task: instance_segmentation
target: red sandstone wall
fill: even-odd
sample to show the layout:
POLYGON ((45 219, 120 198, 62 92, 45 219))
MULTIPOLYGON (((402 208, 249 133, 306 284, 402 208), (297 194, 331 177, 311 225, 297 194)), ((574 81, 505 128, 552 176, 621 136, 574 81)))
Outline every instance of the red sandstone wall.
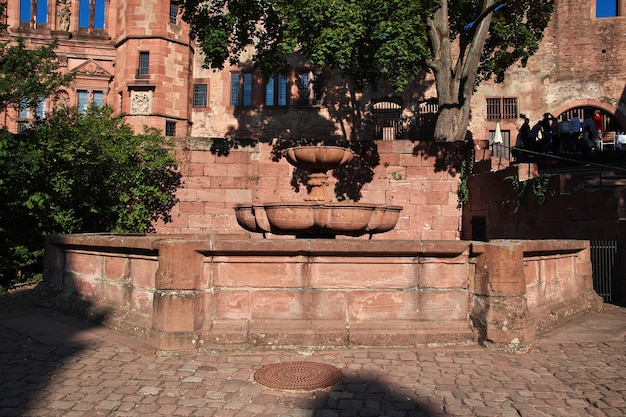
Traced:
MULTIPOLYGON (((485 237, 489 239, 569 239, 618 241, 613 286, 613 301, 623 303, 626 299, 626 220, 626 189, 620 188, 599 190, 592 192, 580 192, 577 182, 569 175, 564 174, 551 177, 546 199, 544 204, 539 204, 535 195, 530 192, 526 201, 517 206, 518 196, 507 177, 518 176, 523 180, 536 174, 536 168, 531 164, 524 164, 493 172, 485 172, 472 175, 468 181, 469 193, 469 202, 463 206, 462 238, 470 240, 483 233, 472 229, 476 228, 475 218, 485 218, 485 237)), ((555 272, 552 267, 543 273, 555 272)))
POLYGON ((162 349, 190 349, 215 346, 410 346, 427 343, 465 343, 475 341, 498 348, 516 351, 533 342, 537 333, 581 312, 597 307, 601 299, 592 290, 589 244, 578 241, 496 241, 487 243, 452 241, 343 241, 324 239, 276 240, 240 239, 224 236, 197 235, 193 237, 156 235, 138 236, 86 234, 48 237, 42 291, 57 308, 97 316, 106 324, 135 335, 162 349))
MULTIPOLYGON (((613 114, 621 129, 626 129, 626 115, 623 104, 625 87, 623 74, 626 55, 624 44, 626 29, 626 5, 622 1, 620 16, 609 18, 595 18, 595 0, 555 0, 553 14, 537 53, 530 58, 526 67, 515 65, 508 69, 505 81, 499 84, 491 82, 483 83, 472 97, 472 118, 469 128, 478 139, 489 138, 489 131, 495 129, 496 120, 486 120, 486 97, 518 97, 519 112, 529 117, 532 124, 541 119, 544 112, 551 112, 556 116, 569 109, 581 106, 593 106, 613 114)), ((513 143, 522 119, 507 121, 500 120, 501 129, 510 130, 513 143)))
POLYGON ((598 190, 593 192, 576 192, 576 186, 568 175, 556 175, 551 177, 545 203, 540 205, 532 191, 528 195, 528 200, 517 206, 518 197, 508 177, 521 176, 522 180, 527 178, 528 165, 520 165, 497 171, 472 175, 468 181, 469 199, 463 210, 463 239, 472 239, 472 217, 486 217, 488 239, 514 238, 519 239, 541 239, 560 238, 594 240, 619 240, 626 236, 626 225, 621 219, 626 218, 624 207, 626 192, 623 188, 598 190))
MULTIPOLYGON (((272 146, 265 143, 256 143, 222 151, 224 156, 210 150, 216 143, 206 139, 177 139, 177 155, 185 183, 177 194, 180 201, 172 211, 172 222, 167 224, 159 223, 156 230, 160 233, 240 233, 245 232, 237 223, 233 206, 238 203, 304 201, 307 189, 300 184, 296 190, 292 184, 295 169, 283 159, 277 162, 272 160, 272 146)), ((337 174, 346 176, 339 180, 331 175, 329 180, 356 193, 356 183, 363 183, 360 201, 370 203, 400 205, 404 207, 395 230, 379 235, 374 235, 372 239, 386 239, 459 240, 461 211, 458 206, 457 191, 459 179, 452 166, 456 162, 448 156, 454 153, 454 148, 428 149, 410 141, 378 141, 371 143, 373 147, 363 154, 355 169, 338 170, 337 174)), ((333 184, 328 187, 328 195, 335 201, 333 184)))

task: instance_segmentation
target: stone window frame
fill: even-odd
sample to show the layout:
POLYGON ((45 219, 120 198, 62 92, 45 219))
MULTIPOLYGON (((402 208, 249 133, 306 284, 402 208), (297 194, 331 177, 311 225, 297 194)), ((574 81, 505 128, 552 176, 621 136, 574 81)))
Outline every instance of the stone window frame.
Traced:
MULTIPOLYGON (((107 5, 109 1, 107 0, 78 0, 78 17, 77 21, 78 23, 78 34, 85 35, 106 36, 105 30, 106 24, 107 5), (84 8, 88 8, 88 19, 86 23, 81 18, 83 17, 82 10, 84 8), (101 15, 102 23, 97 25, 96 26, 96 15, 101 15)), ((100 21, 100 17, 97 21, 100 21)))
POLYGON ((172 120, 166 120, 165 123, 165 136, 170 137, 176 136, 176 121, 172 120))
POLYGON ((20 0, 19 11, 19 28, 23 30, 44 30, 48 28, 48 19, 49 15, 48 2, 40 0, 39 1, 31 0, 20 0), (36 17, 40 14, 45 15, 45 21, 40 23, 36 17), (26 16, 22 15, 27 11, 28 13, 28 19, 26 20, 22 19, 26 16), (25 9, 27 5, 29 9, 25 9))
POLYGON ((238 70, 236 71, 231 71, 230 88, 230 106, 238 108, 249 108, 253 106, 254 102, 254 92, 255 78, 252 70, 238 70))
POLYGON ((486 97, 486 120, 513 120, 519 118, 519 102, 518 97, 507 97, 502 96, 498 97, 486 97))
POLYGON ((138 51, 138 67, 137 71, 136 78, 145 78, 149 77, 150 73, 150 52, 146 51, 138 51))
POLYGON ((193 83, 192 100, 192 108, 204 108, 208 107, 208 101, 209 89, 207 83, 193 83), (203 88, 203 91, 198 91, 203 88))
POLYGON ((180 9, 179 2, 177 1, 170 1, 169 16, 169 23, 175 25, 179 24, 179 13, 180 9))
POLYGON ((284 108, 288 106, 290 101, 289 92, 290 92, 289 85, 289 80, 287 76, 282 74, 279 74, 272 77, 272 79, 266 82, 264 91, 265 95, 263 103, 265 107, 278 108, 284 108))
POLYGON ((323 91, 323 76, 322 71, 309 68, 305 68, 296 71, 296 80, 298 88, 298 99, 297 101, 299 106, 308 107, 319 107, 322 105, 323 91), (313 81, 310 80, 312 74, 313 78, 313 81))

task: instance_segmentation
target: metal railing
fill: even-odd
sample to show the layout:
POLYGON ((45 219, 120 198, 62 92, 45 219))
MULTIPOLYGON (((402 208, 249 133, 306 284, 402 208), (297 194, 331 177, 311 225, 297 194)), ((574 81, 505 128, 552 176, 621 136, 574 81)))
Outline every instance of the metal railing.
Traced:
POLYGON ((591 254, 593 281, 593 287, 597 294, 602 297, 605 302, 613 302, 612 291, 613 278, 615 271, 616 255, 618 251, 618 242, 613 240, 596 240, 590 242, 591 246, 591 254))

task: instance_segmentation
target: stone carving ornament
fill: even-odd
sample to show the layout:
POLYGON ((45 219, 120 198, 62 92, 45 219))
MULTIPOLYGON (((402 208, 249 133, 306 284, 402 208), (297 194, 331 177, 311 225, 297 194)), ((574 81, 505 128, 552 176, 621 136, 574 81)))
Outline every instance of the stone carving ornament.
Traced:
POLYGON ((62 31, 68 31, 69 29, 71 12, 70 5, 71 0, 57 0, 57 5, 59 6, 58 17, 58 29, 62 31))
POLYGON ((131 98, 131 114, 148 114, 150 110, 151 100, 152 96, 150 91, 133 91, 131 98))

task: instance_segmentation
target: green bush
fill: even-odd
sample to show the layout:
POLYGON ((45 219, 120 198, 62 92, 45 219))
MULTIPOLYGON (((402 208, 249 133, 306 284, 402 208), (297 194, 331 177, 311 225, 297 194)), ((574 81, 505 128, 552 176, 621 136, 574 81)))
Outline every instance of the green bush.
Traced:
POLYGON ((37 120, 24 134, 14 135, 6 131, 0 133, 0 285, 28 280, 36 273, 43 256, 45 235, 85 232, 111 232, 140 233, 153 231, 153 223, 158 220, 170 221, 170 211, 176 202, 175 192, 182 182, 172 150, 172 145, 155 129, 148 129, 142 134, 134 134, 130 126, 124 123, 122 115, 114 116, 110 107, 94 107, 81 114, 75 109, 59 109, 43 120, 37 120))

